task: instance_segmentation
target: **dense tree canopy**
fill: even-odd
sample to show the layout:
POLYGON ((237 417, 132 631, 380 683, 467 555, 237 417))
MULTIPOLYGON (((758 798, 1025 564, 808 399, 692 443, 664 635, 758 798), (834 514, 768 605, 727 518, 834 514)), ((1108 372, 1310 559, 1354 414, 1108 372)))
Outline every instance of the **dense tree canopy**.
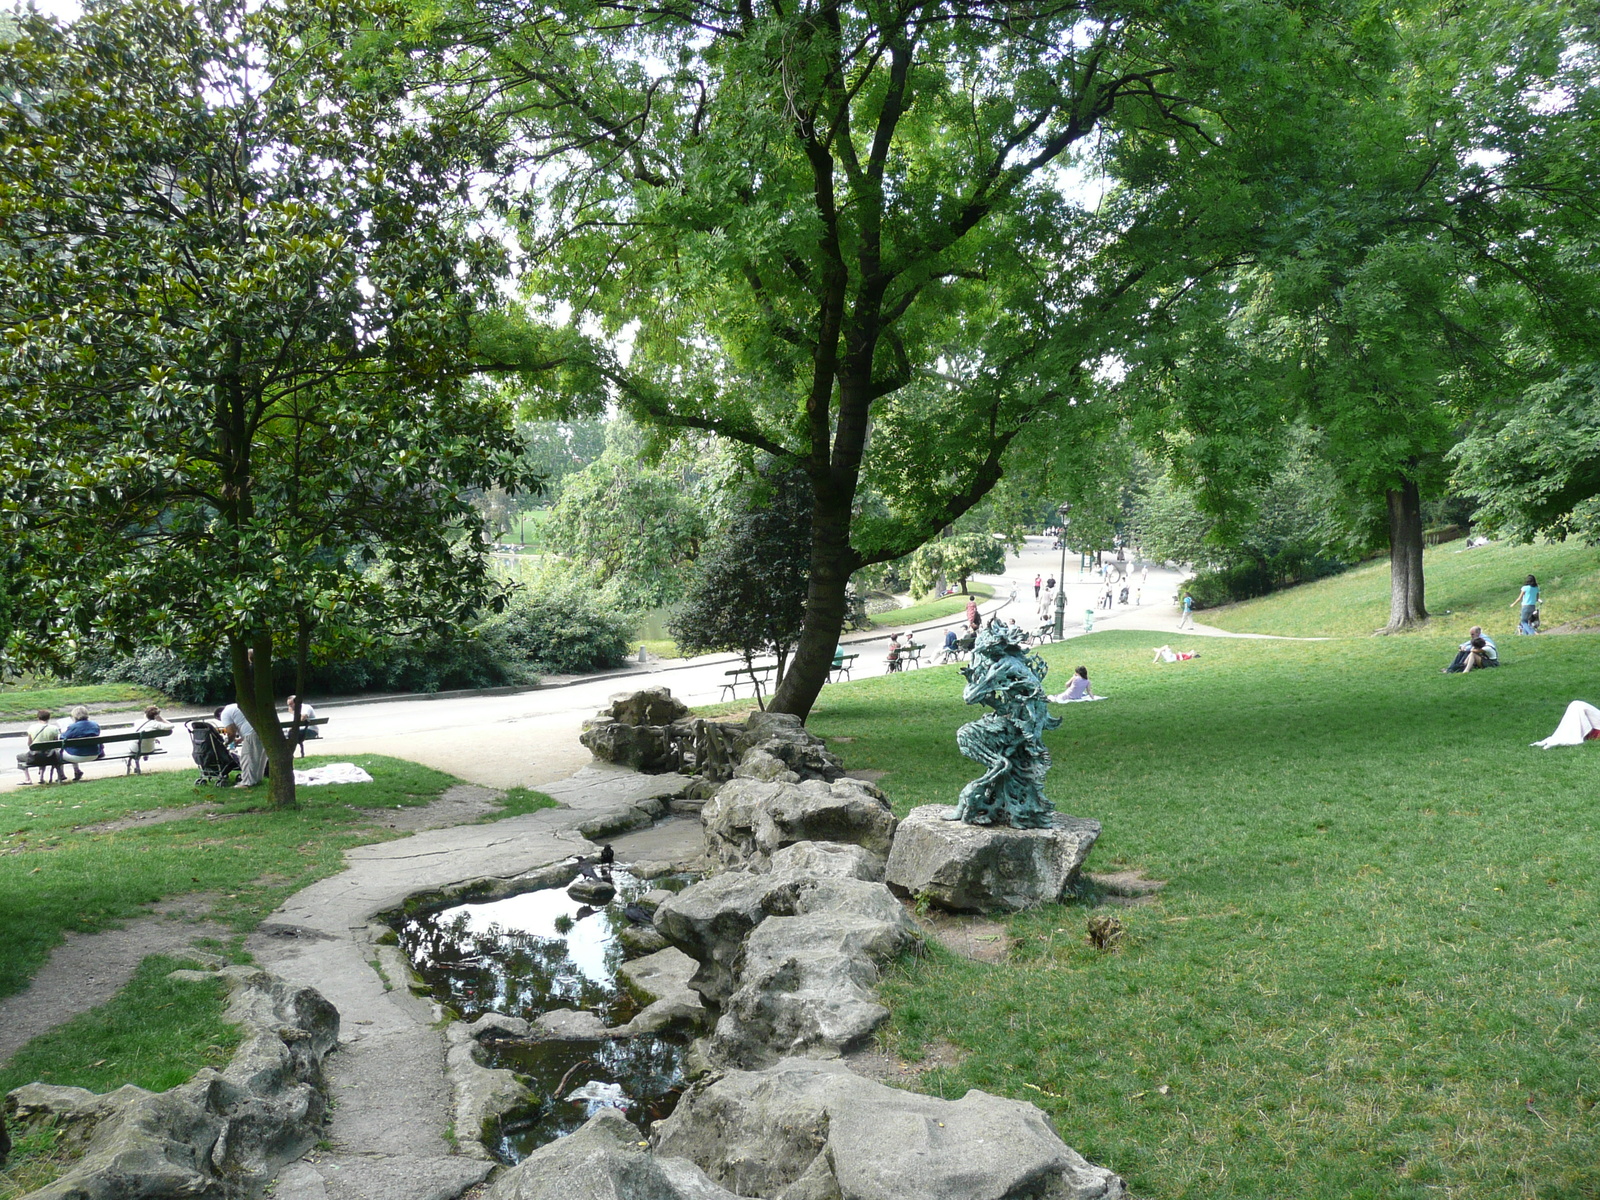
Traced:
POLYGON ((378 78, 353 76, 323 21, 351 16, 324 9, 307 25, 293 12, 216 0, 100 0, 67 29, 30 14, 0 63, 0 298, 0 515, 27 582, 11 644, 34 656, 89 630, 121 639, 229 646, 238 700, 269 749, 274 803, 294 802, 290 750, 279 728, 271 681, 274 654, 376 637, 399 626, 455 622, 491 595, 482 528, 468 502, 475 487, 530 487, 508 412, 460 386, 475 315, 493 302, 506 251, 467 220, 462 183, 476 150, 462 129, 428 125, 378 78))
POLYGON ((532 255, 529 295, 627 342, 629 357, 608 367, 620 401, 640 418, 668 428, 711 431, 800 467, 814 490, 807 628, 775 705, 804 715, 827 675, 852 570, 906 554, 963 514, 997 483, 1010 456, 1075 438, 1098 393, 1097 370, 1143 326, 1150 297, 1235 255, 1294 174, 1284 162, 1312 137, 1325 71, 1352 58, 1339 8, 1281 0, 1101 8, 1072 0, 777 4, 559 2, 529 12, 467 0, 444 10, 429 5, 421 36, 452 46, 453 86, 504 115, 528 148, 534 187, 507 203, 532 255), (883 499, 882 508, 858 504, 865 485, 883 499))

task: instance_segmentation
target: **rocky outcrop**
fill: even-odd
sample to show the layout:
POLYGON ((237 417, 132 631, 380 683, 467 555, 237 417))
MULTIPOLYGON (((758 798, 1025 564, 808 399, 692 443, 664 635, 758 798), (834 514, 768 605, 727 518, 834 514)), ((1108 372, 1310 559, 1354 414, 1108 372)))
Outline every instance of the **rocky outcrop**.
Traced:
POLYGON ((631 990, 649 1002, 631 1021, 613 1031, 617 1036, 631 1036, 658 1032, 671 1027, 701 1030, 708 1024, 708 1014, 699 996, 689 985, 697 966, 694 960, 676 948, 668 948, 624 964, 617 973, 631 990))
POLYGON ((824 742, 806 729, 798 716, 785 713, 756 712, 749 716, 737 748, 740 756, 733 776, 794 783, 812 779, 830 782, 844 777, 843 762, 825 748, 824 742))
POLYGON ((889 855, 897 824, 882 793, 870 783, 844 777, 831 782, 815 779, 802 782, 772 781, 738 777, 723 786, 702 810, 708 857, 722 866, 765 870, 776 851, 799 842, 835 843, 859 846, 883 861, 889 855))
POLYGON ((486 1200, 739 1200, 735 1195, 708 1179, 700 1168, 681 1158, 647 1153, 640 1141, 638 1131, 615 1109, 603 1108, 575 1133, 543 1146, 519 1164, 497 1178, 487 1192, 486 1200))
POLYGON ((676 770, 682 761, 671 726, 688 717, 689 710, 665 688, 658 687, 613 695, 608 706, 585 723, 579 739, 596 758, 648 773, 657 774, 676 770))
POLYGON ((738 974, 739 987, 727 999, 707 1047, 713 1061, 748 1069, 767 1066, 783 1055, 847 1051, 861 1046, 891 1015, 875 998, 880 966, 905 948, 911 939, 905 926, 838 910, 766 919, 748 936, 738 974))
POLYGON ((454 1021, 447 1028, 446 1069, 452 1084, 455 1104, 454 1127, 464 1135, 459 1142, 463 1154, 483 1160, 492 1159, 484 1141, 507 1114, 527 1106, 534 1097, 510 1070, 485 1066, 479 1059, 481 1042, 513 1038, 527 1035, 530 1027, 526 1021, 491 1013, 468 1026, 454 1021))
POLYGON ((1128 1194, 1120 1177, 1085 1160, 1057 1137, 1043 1113, 1033 1105, 972 1091, 952 1102, 870 1082, 838 1062, 786 1059, 760 1072, 730 1071, 695 1084, 652 1137, 657 1155, 693 1161, 714 1182, 740 1195, 789 1200, 1121 1200, 1128 1194))
POLYGON ((231 967, 219 973, 234 987, 227 1018, 244 1026, 243 1042, 226 1070, 204 1069, 186 1084, 159 1094, 129 1085, 102 1096, 81 1089, 32 1084, 11 1091, 6 1108, 21 1121, 53 1117, 82 1148, 82 1156, 64 1176, 30 1195, 37 1200, 125 1200, 129 1197, 181 1196, 215 1200, 255 1194, 278 1168, 307 1151, 320 1134, 325 1105, 320 1089, 322 1060, 338 1040, 338 1014, 315 989, 294 987, 253 967, 231 967))
POLYGON ((1051 829, 1019 829, 1006 826, 978 826, 944 818, 955 810, 938 804, 916 807, 899 825, 884 875, 887 883, 898 895, 924 897, 943 909, 961 912, 1017 911, 1059 901, 1073 882, 1102 830, 1098 821, 1056 814, 1051 829))
POLYGON ((901 930, 906 946, 915 938, 915 930, 906 912, 883 885, 858 879, 812 875, 804 871, 757 873, 735 870, 703 880, 664 902, 655 914, 655 925, 670 941, 699 963, 691 984, 707 1003, 720 1008, 739 986, 738 970, 747 936, 768 917, 833 912, 852 913, 901 930))

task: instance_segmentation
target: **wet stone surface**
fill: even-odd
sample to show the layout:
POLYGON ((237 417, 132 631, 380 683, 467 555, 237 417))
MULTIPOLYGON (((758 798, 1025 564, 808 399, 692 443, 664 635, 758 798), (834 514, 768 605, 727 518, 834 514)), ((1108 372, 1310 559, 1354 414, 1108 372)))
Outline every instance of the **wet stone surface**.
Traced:
MULTIPOLYGON (((628 989, 617 974, 627 957, 619 935, 630 923, 623 910, 654 889, 679 890, 691 881, 687 875, 642 880, 619 868, 613 874, 616 898, 604 906, 581 903, 561 888, 544 889, 492 902, 460 905, 406 920, 397 930, 402 947, 437 999, 467 1022, 492 1012, 533 1021, 546 1012, 563 1009, 593 1012, 608 1028, 624 1025, 647 1003, 628 989)), ((488 1147, 502 1162, 517 1163, 538 1147, 577 1130, 602 1106, 618 1106, 643 1135, 651 1122, 671 1114, 681 1090, 682 1063, 691 1035, 667 1033, 598 1040, 491 1040, 484 1043, 483 1063, 524 1075, 535 1094, 546 1097, 536 1109, 508 1117, 488 1147)))

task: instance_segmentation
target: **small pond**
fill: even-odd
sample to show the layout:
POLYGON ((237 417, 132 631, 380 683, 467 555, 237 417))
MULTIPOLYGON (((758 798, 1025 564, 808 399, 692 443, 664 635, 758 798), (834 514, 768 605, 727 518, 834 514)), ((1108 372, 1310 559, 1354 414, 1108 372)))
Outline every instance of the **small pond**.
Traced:
MULTIPOLYGON (((644 881, 619 868, 613 874, 618 896, 600 908, 571 899, 564 888, 543 889, 495 901, 459 905, 405 920, 397 929, 400 944, 439 1001, 468 1022, 492 1011, 531 1020, 558 1007, 588 1010, 613 1027, 630 1021, 644 1006, 617 977, 625 958, 618 934, 629 924, 623 907, 653 889, 680 890, 692 880, 682 875, 644 881)), ((606 1100, 603 1096, 615 1085, 627 1100, 626 1115, 644 1133, 652 1121, 670 1114, 680 1094, 683 1056, 691 1039, 685 1034, 667 1033, 597 1042, 490 1043, 483 1061, 527 1077, 534 1092, 547 1098, 537 1109, 508 1117, 490 1149, 502 1162, 517 1163, 538 1147, 578 1129, 606 1100), (559 1099, 580 1088, 601 1098, 585 1100, 559 1099)))

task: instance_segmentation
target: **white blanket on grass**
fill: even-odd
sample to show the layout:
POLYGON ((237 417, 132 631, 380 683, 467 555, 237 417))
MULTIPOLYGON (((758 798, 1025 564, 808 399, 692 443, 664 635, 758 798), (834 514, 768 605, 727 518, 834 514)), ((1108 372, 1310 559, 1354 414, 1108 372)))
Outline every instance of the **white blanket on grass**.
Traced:
POLYGON ((374 779, 363 769, 351 763, 331 763, 307 770, 295 770, 294 775, 296 786, 313 786, 329 784, 371 783, 374 779))
POLYGON ((1582 744, 1591 732, 1600 727, 1600 709, 1583 701, 1576 700, 1570 703, 1553 734, 1544 740, 1532 743, 1534 747, 1547 748, 1582 744))

